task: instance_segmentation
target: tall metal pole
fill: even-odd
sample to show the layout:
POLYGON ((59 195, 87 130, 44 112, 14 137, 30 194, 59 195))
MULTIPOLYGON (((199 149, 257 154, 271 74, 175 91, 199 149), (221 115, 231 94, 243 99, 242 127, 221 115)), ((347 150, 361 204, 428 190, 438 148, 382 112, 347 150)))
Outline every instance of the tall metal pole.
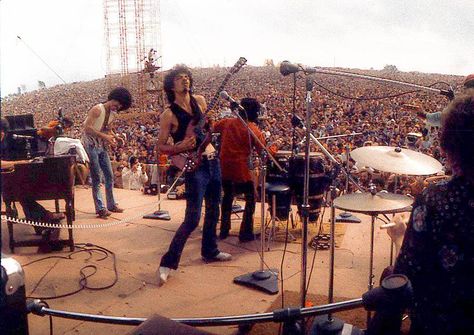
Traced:
MULTIPOLYGON (((307 262, 307 236, 308 232, 309 202, 308 198, 309 194, 309 171, 310 161, 309 157, 310 151, 310 142, 308 139, 305 144, 305 161, 304 184, 302 212, 303 220, 302 233, 301 256, 302 259, 301 264, 301 280, 300 284, 301 300, 301 307, 305 307, 307 288, 306 282, 307 262)), ((311 119, 312 99, 313 79, 310 77, 306 77, 306 84, 306 138, 309 139, 311 134, 311 119)))

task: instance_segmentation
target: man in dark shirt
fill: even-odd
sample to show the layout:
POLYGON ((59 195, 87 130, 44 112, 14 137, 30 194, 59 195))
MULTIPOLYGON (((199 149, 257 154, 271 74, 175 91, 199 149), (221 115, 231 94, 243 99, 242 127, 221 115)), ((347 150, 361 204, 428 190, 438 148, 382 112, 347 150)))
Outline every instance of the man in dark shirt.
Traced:
MULTIPOLYGON (((172 241, 166 254, 162 257, 158 271, 160 285, 167 281, 171 269, 177 269, 186 242, 191 233, 195 230, 199 223, 201 216, 202 203, 204 199, 206 208, 204 220, 201 255, 206 262, 213 261, 227 261, 231 259, 231 254, 219 251, 217 244, 216 229, 219 213, 219 208, 221 197, 221 173, 219 160, 209 145, 203 154, 201 163, 195 171, 185 173, 186 208, 184 221, 178 229, 172 241)), ((203 113, 207 108, 206 102, 203 96, 192 94, 192 76, 190 70, 184 66, 178 66, 166 75, 164 81, 164 88, 170 105, 165 110, 160 118, 160 130, 158 145, 160 152, 169 155, 176 155, 183 152, 195 149, 196 143, 196 138, 193 133, 189 134, 188 127, 191 122, 201 120, 203 113), (173 144, 168 144, 170 135, 173 139, 173 144)))
POLYGON ((442 149, 446 152, 453 174, 452 179, 430 186, 416 199, 404 238, 403 244, 394 269, 395 273, 405 274, 411 281, 414 293, 414 303, 411 309, 411 334, 450 335, 474 334, 474 184, 474 146, 465 144, 474 144, 474 90, 468 90, 465 94, 453 100, 444 112, 440 140, 442 149))

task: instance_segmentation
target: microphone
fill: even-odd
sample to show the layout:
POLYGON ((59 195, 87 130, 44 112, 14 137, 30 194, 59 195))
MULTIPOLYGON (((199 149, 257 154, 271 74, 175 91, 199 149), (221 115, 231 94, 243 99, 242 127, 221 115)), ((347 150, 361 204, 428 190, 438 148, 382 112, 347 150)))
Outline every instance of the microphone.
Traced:
POLYGON ((454 99, 455 95, 454 97, 454 92, 452 88, 447 89, 449 90, 440 90, 440 94, 446 96, 450 101, 454 99))
POLYGON ((280 65, 280 73, 284 76, 300 71, 300 65, 296 64, 292 64, 291 62, 287 61, 282 61, 280 65))
POLYGON ((305 67, 300 64, 294 64, 288 61, 283 61, 280 65, 280 73, 284 76, 301 71, 302 71, 306 74, 315 73, 317 73, 317 68, 305 67))
POLYGON ((32 136, 24 135, 12 134, 12 138, 16 140, 22 139, 29 140, 34 139, 34 137, 32 136))
POLYGON ((226 100, 231 103, 231 106, 236 108, 240 110, 241 111, 245 111, 245 109, 236 101, 230 96, 228 94, 226 91, 222 91, 221 90, 220 95, 221 98, 226 100))

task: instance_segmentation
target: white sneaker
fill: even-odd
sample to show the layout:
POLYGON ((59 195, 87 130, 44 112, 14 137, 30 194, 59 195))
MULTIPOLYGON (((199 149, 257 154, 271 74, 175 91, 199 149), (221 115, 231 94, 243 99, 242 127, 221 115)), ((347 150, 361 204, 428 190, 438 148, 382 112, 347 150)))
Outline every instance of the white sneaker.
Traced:
POLYGON ((221 261, 219 262, 225 261, 229 261, 232 259, 232 255, 228 253, 223 252, 219 252, 217 255, 211 258, 202 257, 205 262, 216 262, 221 261))
POLYGON ((167 280, 171 270, 171 268, 165 267, 160 266, 158 270, 159 284, 160 285, 164 284, 167 280))

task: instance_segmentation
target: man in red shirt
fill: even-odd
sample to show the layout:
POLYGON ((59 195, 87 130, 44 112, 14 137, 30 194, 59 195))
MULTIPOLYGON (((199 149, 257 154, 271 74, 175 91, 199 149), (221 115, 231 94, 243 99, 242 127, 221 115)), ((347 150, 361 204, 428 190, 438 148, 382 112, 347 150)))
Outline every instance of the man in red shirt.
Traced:
MULTIPOLYGON (((236 194, 244 193, 246 204, 239 235, 240 242, 247 242, 255 239, 253 231, 253 215, 255 211, 255 183, 253 175, 250 168, 250 161, 252 152, 254 145, 259 150, 261 149, 256 142, 247 129, 238 118, 229 118, 218 121, 214 126, 214 131, 221 133, 221 149, 220 153, 222 176, 222 184, 224 192, 221 211, 221 216, 220 239, 224 239, 228 237, 231 226, 231 216, 233 199, 236 194)), ((248 126, 264 145, 266 140, 256 124, 261 106, 257 100, 252 98, 245 98, 241 100, 241 104, 245 111, 239 112, 242 118, 246 121, 248 126)))

